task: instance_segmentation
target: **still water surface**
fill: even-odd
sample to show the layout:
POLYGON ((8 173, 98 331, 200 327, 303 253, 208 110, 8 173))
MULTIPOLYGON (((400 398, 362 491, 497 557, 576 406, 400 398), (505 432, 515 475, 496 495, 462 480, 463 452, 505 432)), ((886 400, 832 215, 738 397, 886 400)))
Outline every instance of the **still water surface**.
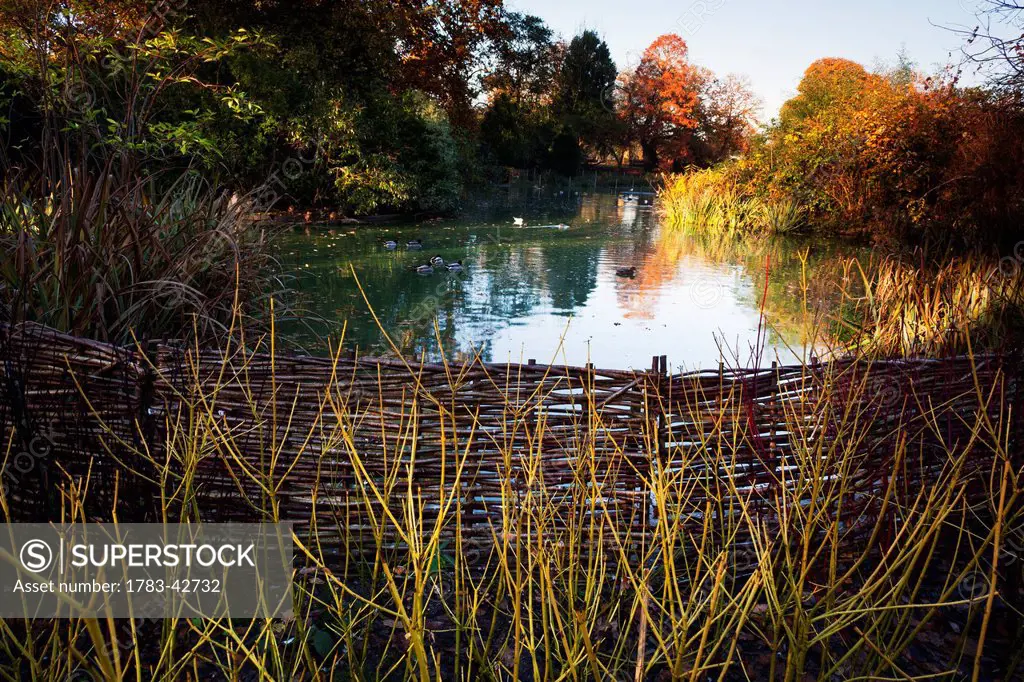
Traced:
POLYGON ((305 315, 282 326, 285 333, 297 342, 312 345, 318 336, 338 336, 347 321, 346 345, 357 345, 362 353, 385 354, 390 350, 359 289, 360 284, 383 328, 404 355, 437 360, 442 354, 457 359, 478 352, 488 361, 591 362, 600 367, 641 369, 649 367, 653 355, 667 355, 673 368, 715 367, 724 351, 730 364, 793 362, 809 352, 802 302, 822 264, 858 253, 839 244, 777 240, 713 240, 686 235, 664 225, 649 197, 629 202, 611 193, 527 200, 505 197, 478 203, 459 218, 389 226, 297 227, 286 236, 282 261, 294 273, 305 315), (419 274, 411 269, 435 256, 465 264, 461 273, 438 269, 431 275, 419 274), (636 267, 635 277, 618 276, 617 269, 636 267), (407 241, 422 239, 423 249, 407 248, 407 241), (514 226, 514 217, 524 217, 525 227, 514 226), (399 242, 393 251, 384 247, 387 240, 399 242))

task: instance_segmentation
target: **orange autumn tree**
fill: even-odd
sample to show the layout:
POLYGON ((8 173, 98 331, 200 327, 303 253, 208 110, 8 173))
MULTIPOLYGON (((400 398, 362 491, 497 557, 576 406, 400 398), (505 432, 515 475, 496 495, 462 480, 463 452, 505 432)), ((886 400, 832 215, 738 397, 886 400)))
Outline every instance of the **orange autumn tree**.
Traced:
POLYGON ((453 124, 463 128, 473 127, 475 118, 472 102, 476 94, 474 81, 476 72, 482 68, 480 60, 484 46, 499 36, 504 29, 502 0, 397 0, 380 4, 381 16, 397 33, 396 47, 402 66, 401 75, 404 86, 426 92, 439 101, 453 124))
POLYGON ((1015 113, 999 94, 957 87, 955 83, 918 73, 910 67, 872 72, 846 59, 827 58, 815 62, 807 69, 795 96, 782 107, 778 121, 766 131, 765 139, 736 168, 740 180, 766 199, 791 199, 805 208, 812 224, 844 232, 867 232, 877 236, 924 238, 927 234, 947 233, 970 239, 975 232, 1015 229, 1024 199, 1024 172, 1014 159, 1024 158, 1024 116, 1015 113))
POLYGON ((688 142, 698 124, 696 113, 699 101, 700 76, 695 66, 688 61, 688 48, 686 42, 677 34, 666 34, 659 37, 646 49, 638 66, 633 71, 622 75, 620 114, 643 153, 645 166, 649 169, 678 166, 685 162, 688 151, 688 142))

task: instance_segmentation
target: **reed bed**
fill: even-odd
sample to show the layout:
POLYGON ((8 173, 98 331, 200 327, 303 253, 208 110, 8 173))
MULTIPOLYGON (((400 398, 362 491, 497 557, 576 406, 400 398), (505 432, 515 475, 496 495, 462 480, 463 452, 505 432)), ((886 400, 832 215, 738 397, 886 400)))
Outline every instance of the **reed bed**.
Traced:
MULTIPOLYGON (((926 257, 921 249, 862 258, 826 257, 811 261, 812 249, 820 253, 817 245, 806 246, 788 261, 778 239, 762 238, 737 224, 725 225, 722 220, 708 218, 705 210, 682 209, 671 185, 666 191, 669 224, 680 229, 662 231, 659 247, 669 258, 696 248, 706 258, 723 262, 742 262, 751 270, 768 269, 763 281, 772 286, 774 270, 799 267, 799 283, 793 291, 758 293, 767 314, 779 326, 798 327, 804 344, 832 357, 859 356, 896 358, 913 357, 945 357, 968 354, 974 349, 998 350, 1005 353, 1019 352, 1024 345, 1024 274, 1017 254, 1000 259, 975 252, 952 256, 941 261, 926 257)), ((702 196, 710 205, 718 201, 732 202, 730 189, 716 196, 717 175, 708 180, 699 172, 677 178, 676 185, 696 187, 689 196, 702 196)), ((760 286, 760 276, 753 277, 760 286)))
POLYGON ((862 262, 851 258, 841 263, 842 299, 836 307, 840 311, 836 335, 845 346, 859 352, 892 356, 923 355, 935 357, 966 353, 972 348, 998 348, 1019 350, 1024 339, 1024 277, 1018 268, 1002 269, 978 256, 966 256, 935 266, 890 257, 862 262))
POLYGON ((724 235, 761 234, 779 234, 793 232, 805 225, 805 215, 799 204, 791 199, 768 199, 753 195, 731 176, 729 170, 707 169, 680 174, 670 179, 660 193, 660 203, 668 224, 691 232, 724 235))
POLYGON ((296 617, 289 621, 69 621, 0 623, 0 675, 10 679, 65 679, 78 676, 145 679, 785 679, 1009 679, 1019 663, 1013 626, 1020 608, 1020 566, 1013 534, 1019 529, 1022 474, 1019 368, 1013 359, 988 356, 896 361, 850 360, 791 367, 670 374, 660 357, 646 373, 526 364, 429 364, 346 355, 316 358, 277 353, 273 336, 236 340, 220 350, 168 343, 120 347, 77 339, 33 324, 2 328, 5 392, 1 404, 8 468, 49 419, 60 418, 45 434, 52 446, 0 499, 6 517, 200 521, 296 521, 296 617))

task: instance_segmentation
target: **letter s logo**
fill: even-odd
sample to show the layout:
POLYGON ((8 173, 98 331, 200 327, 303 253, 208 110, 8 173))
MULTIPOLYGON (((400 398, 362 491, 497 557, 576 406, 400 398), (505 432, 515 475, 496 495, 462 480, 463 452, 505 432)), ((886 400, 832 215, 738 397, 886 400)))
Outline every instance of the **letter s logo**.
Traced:
POLYGON ((39 572, 47 569, 51 564, 53 560, 53 554, 51 548, 45 541, 34 539, 25 543, 20 550, 19 557, 22 564, 25 569, 32 572, 39 572))

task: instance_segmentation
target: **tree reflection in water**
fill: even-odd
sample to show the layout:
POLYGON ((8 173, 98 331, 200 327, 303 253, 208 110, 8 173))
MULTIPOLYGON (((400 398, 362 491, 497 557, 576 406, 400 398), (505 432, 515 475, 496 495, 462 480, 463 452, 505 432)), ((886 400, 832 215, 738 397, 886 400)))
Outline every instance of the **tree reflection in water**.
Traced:
POLYGON ((314 229, 308 236, 298 229, 287 237, 282 262, 293 271, 308 314, 301 320, 283 320, 279 326, 290 340, 315 352, 319 336, 338 334, 347 319, 347 345, 375 355, 389 352, 352 275, 353 270, 380 322, 403 354, 437 359, 442 352, 454 358, 480 351, 484 359, 499 361, 532 357, 545 362, 555 357, 575 364, 590 361, 610 367, 648 367, 652 355, 669 354, 671 361, 693 367, 717 364, 720 341, 744 351, 758 338, 766 265, 770 265, 765 306, 769 326, 767 359, 777 352, 792 361, 787 344, 798 349, 808 342, 823 295, 822 282, 836 276, 839 258, 856 254, 847 246, 816 240, 714 240, 662 227, 655 208, 597 193, 577 200, 546 203, 494 199, 456 219, 387 226, 358 226, 343 232, 314 229), (464 271, 421 276, 409 270, 436 254, 465 263, 464 271), (425 243, 423 251, 387 250, 382 245, 388 238, 402 243, 420 237, 425 243), (803 310, 804 268, 813 274, 808 292, 811 312, 803 310), (635 278, 615 277, 616 268, 636 266, 635 278), (515 228, 511 217, 525 214, 527 227, 515 228), (569 230, 543 226, 560 223, 570 224, 569 230))

